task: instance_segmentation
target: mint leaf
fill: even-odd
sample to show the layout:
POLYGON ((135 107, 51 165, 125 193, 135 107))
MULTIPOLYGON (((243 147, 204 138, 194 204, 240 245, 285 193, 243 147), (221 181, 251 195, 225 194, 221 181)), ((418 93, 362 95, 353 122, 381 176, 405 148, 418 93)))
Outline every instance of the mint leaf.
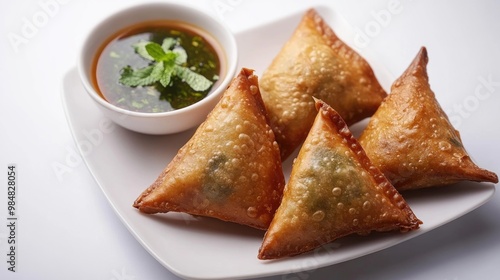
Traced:
POLYGON ((186 65, 188 57, 186 50, 178 45, 178 40, 173 38, 165 38, 161 45, 155 42, 141 41, 133 45, 137 53, 144 58, 152 61, 152 65, 139 69, 135 70, 128 66, 122 69, 121 76, 119 80, 123 85, 134 87, 139 86, 149 86, 159 81, 163 87, 169 86, 172 82, 172 78, 176 76, 186 83, 195 91, 204 91, 208 89, 212 86, 213 82, 201 75, 184 66, 186 65))
POLYGON ((160 82, 162 85, 162 86, 166 87, 170 84, 172 75, 172 72, 164 72, 164 73, 161 78, 160 81, 160 82))
POLYGON ((171 51, 169 51, 162 57, 161 61, 164 61, 172 65, 174 65, 178 56, 177 54, 171 51))
POLYGON ((181 66, 175 65, 175 75, 182 79, 185 82, 194 90, 197 91, 204 91, 208 89, 213 83, 209 80, 203 76, 190 70, 190 69, 181 66))
POLYGON ((151 76, 155 81, 155 82, 160 80, 164 72, 165 68, 165 63, 161 62, 158 62, 158 63, 154 65, 153 71, 151 72, 151 76))
POLYGON ((168 37, 164 39, 161 46, 164 51, 167 52, 173 47, 177 44, 177 40, 173 38, 168 37))
POLYGON ((140 42, 133 44, 133 46, 136 52, 141 56, 149 60, 154 61, 155 59, 151 56, 149 54, 147 50, 146 49, 146 45, 150 44, 150 42, 146 41, 140 41, 140 42))
POLYGON ((165 52, 159 44, 153 42, 149 42, 151 43, 145 45, 145 48, 148 54, 152 57, 157 61, 161 61, 165 59, 165 52))
POLYGON ((163 63, 157 63, 157 64, 149 66, 139 69, 135 70, 128 66, 123 68, 119 82, 124 85, 133 87, 142 86, 146 86, 151 85, 156 82, 160 80, 164 71, 164 67, 163 63))
POLYGON ((184 48, 180 47, 177 47, 175 48, 171 51, 177 55, 177 56, 175 60, 175 63, 179 65, 183 64, 187 62, 187 54, 184 48))
POLYGON ((154 78, 150 76, 153 71, 154 66, 150 66, 137 70, 133 70, 130 66, 126 66, 126 67, 122 69, 121 77, 118 81, 123 85, 135 87, 138 86, 142 86, 154 83, 154 78))
POLYGON ((163 62, 164 66, 163 72, 159 81, 165 87, 166 87, 170 84, 172 76, 173 76, 174 68, 175 64, 173 63, 170 64, 166 62, 163 62))

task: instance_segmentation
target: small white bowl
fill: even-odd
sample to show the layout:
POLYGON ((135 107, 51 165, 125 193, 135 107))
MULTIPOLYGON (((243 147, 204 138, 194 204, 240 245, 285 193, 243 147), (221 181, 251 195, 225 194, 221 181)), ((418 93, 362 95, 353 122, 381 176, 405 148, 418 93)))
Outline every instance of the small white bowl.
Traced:
POLYGON ((79 55, 78 69, 83 86, 91 97, 102 111, 105 116, 121 126, 133 131, 148 134, 170 134, 180 132, 199 125, 206 117, 216 104, 234 76, 237 69, 237 47, 235 38, 228 28, 213 17, 194 8, 179 4, 161 2, 163 3, 148 3, 130 7, 115 13, 94 27, 86 37, 79 55), (93 85, 92 80, 92 67, 94 59, 103 43, 118 31, 138 23, 155 20, 177 20, 192 24, 208 32, 219 43, 225 58, 220 60, 225 63, 225 73, 221 73, 219 81, 205 98, 187 107, 167 112, 157 113, 146 113, 130 111, 116 106, 103 99, 93 85))

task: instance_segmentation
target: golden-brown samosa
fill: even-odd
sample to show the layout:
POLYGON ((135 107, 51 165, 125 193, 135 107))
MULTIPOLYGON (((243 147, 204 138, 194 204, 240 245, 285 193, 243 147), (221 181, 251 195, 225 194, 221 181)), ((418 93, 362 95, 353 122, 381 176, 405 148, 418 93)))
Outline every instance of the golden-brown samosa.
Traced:
POLYGON ((309 251, 343 236, 355 233, 366 234, 372 231, 380 231, 399 230, 403 232, 419 228, 420 222, 404 199, 377 168, 373 165, 349 130, 346 124, 336 111, 323 102, 317 101, 318 113, 314 123, 294 163, 289 181, 285 187, 282 202, 265 236, 258 255, 259 259, 272 259, 295 255, 309 251))
POLYGON ((286 158, 304 141, 316 115, 314 104, 312 97, 321 99, 334 108, 343 118, 348 125, 355 123, 373 114, 387 94, 379 84, 370 65, 358 54, 341 40, 313 8, 306 12, 297 28, 267 69, 263 73, 260 83, 262 96, 270 118, 271 125, 281 150, 282 160, 286 158))
POLYGON ((242 224, 261 229, 266 229, 279 205, 284 185, 284 177, 277 144, 272 131, 268 124, 267 117, 258 87, 258 79, 252 70, 242 69, 241 73, 235 77, 219 102, 207 118, 150 187, 141 194, 133 205, 142 212, 151 213, 175 211, 216 218, 242 224))
POLYGON ((483 181, 497 183, 498 179, 495 173, 480 168, 471 160, 462 143, 459 132, 454 129, 447 116, 437 101, 428 81, 427 67, 428 59, 426 48, 422 47, 420 51, 406 71, 392 84, 391 93, 381 105, 370 121, 360 137, 359 141, 372 161, 386 176, 398 190, 414 189, 454 183, 462 180, 483 181))

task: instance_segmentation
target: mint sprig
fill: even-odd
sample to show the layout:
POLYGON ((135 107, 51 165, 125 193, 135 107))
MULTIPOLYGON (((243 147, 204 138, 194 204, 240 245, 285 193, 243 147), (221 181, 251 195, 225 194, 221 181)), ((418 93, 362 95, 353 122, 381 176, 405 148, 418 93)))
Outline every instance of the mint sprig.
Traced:
POLYGON ((162 86, 167 87, 173 82, 172 78, 177 77, 190 86, 195 91, 205 91, 214 83, 202 75, 195 72, 184 66, 187 61, 187 54, 185 50, 177 44, 177 40, 173 38, 165 38, 161 45, 154 42, 142 41, 135 44, 133 46, 137 54, 146 59, 152 62, 150 65, 139 69, 134 69, 129 66, 124 67, 121 72, 121 76, 119 82, 124 85, 133 87, 142 86, 147 86, 152 85, 157 82, 160 82, 162 86))

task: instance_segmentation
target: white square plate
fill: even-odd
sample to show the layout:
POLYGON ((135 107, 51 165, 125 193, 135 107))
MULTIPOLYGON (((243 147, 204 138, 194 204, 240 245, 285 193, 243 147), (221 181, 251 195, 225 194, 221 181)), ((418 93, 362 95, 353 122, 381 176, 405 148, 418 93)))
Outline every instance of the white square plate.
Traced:
MULTIPOLYGON (((352 236, 343 238, 307 254, 275 261, 261 261, 256 258, 264 233, 258 230, 209 218, 195 217, 180 213, 145 215, 133 208, 132 204, 139 194, 152 183, 185 142, 190 138, 194 130, 174 135, 160 136, 141 135, 116 126, 103 116, 82 87, 76 69, 71 69, 63 80, 62 96, 67 118, 75 140, 91 173, 120 218, 135 237, 160 263, 180 277, 195 279, 232 279, 265 276, 313 269, 342 262, 384 249, 420 235, 451 221, 475 209, 490 199, 495 190, 493 185, 466 182, 449 187, 423 190, 404 195, 414 212, 424 223, 419 230, 404 234, 396 233, 378 233, 367 236, 352 236)), ((299 13, 236 34, 239 48, 240 67, 254 68, 259 76, 290 36, 303 14, 299 13)), ((322 7, 317 10, 347 44, 352 36, 352 29, 334 10, 322 7)), ((382 64, 378 63, 375 55, 364 49, 362 53, 372 66, 384 88, 388 89, 394 78, 387 74, 382 64)), ((292 160, 287 160, 284 164, 285 178, 289 176, 292 160)), ((352 129, 360 131, 363 127, 363 123, 352 129)))

